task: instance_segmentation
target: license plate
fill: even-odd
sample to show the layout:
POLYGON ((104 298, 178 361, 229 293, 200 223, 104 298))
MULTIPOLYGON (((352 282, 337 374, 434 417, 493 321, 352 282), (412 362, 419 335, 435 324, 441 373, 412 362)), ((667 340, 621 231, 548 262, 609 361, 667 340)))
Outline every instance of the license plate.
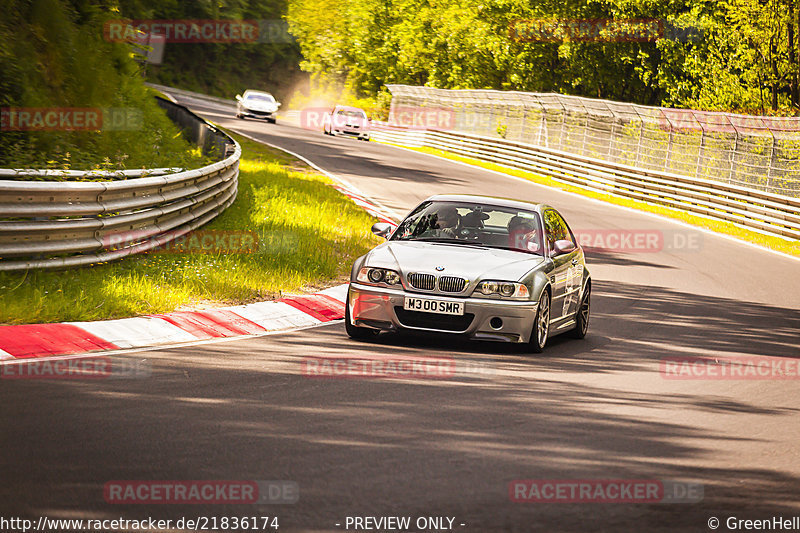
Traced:
POLYGON ((450 315, 464 315, 464 303, 460 302, 444 301, 410 297, 406 297, 404 303, 404 310, 450 315))

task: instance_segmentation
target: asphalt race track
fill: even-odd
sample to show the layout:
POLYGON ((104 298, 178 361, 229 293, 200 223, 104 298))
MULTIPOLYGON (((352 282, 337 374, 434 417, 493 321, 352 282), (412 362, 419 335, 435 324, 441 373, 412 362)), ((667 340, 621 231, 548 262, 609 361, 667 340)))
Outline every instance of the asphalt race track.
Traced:
POLYGON ((290 125, 236 120, 232 108, 185 99, 181 102, 213 121, 297 153, 353 185, 400 216, 420 200, 434 193, 473 193, 548 202, 560 210, 575 231, 605 235, 655 231, 664 238, 661 250, 611 250, 586 254, 594 282, 589 336, 583 341, 555 338, 542 356, 524 355, 503 345, 454 343, 450 340, 384 337, 373 343, 350 341, 341 322, 287 334, 128 353, 122 357, 149 361, 153 370, 149 379, 105 380, 0 380, 1 516, 99 518, 278 516, 281 531, 344 532, 347 516, 455 517, 452 530, 474 532, 709 531, 709 518, 725 520, 800 516, 800 381, 775 374, 757 379, 673 379, 663 371, 666 357, 800 357, 800 261, 644 214, 597 202, 498 174, 380 144, 330 137, 290 125), (300 486, 299 502, 281 505, 243 504, 110 504, 104 499, 103 486, 111 480, 292 480, 300 486), (508 495, 512 480, 661 480, 703 484, 703 501, 691 503, 516 503, 508 495), (447 379, 329 379, 304 376, 306 357, 434 357, 455 360, 457 371, 447 379))

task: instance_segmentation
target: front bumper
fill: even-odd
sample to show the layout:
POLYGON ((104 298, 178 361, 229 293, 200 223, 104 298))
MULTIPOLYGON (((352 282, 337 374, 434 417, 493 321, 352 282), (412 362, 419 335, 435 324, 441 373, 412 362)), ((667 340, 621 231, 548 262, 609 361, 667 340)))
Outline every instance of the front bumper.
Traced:
POLYGON ((369 132, 363 130, 344 127, 345 128, 334 128, 331 130, 333 135, 344 135, 354 137, 356 137, 360 139, 369 140, 369 132))
POLYGON ((241 116, 269 120, 275 120, 277 112, 257 111, 246 109, 242 109, 239 113, 241 116))
POLYGON ((352 325, 390 331, 407 330, 437 333, 458 334, 472 339, 524 343, 529 341, 532 330, 538 304, 530 301, 517 301, 483 298, 454 298, 439 294, 408 292, 400 288, 390 288, 370 286, 351 282, 348 303, 352 325), (411 311, 405 311, 403 307, 406 296, 420 297, 455 302, 465 302, 465 313, 463 317, 411 311), (498 319, 503 323, 497 328, 498 321, 492 319, 498 319))

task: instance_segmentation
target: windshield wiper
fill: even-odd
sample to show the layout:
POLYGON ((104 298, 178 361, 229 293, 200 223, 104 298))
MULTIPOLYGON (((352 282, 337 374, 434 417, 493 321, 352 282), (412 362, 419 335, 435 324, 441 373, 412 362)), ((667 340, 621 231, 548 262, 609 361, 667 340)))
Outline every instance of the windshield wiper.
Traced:
POLYGON ((533 255, 543 256, 543 254, 529 250, 513 247, 497 245, 485 245, 486 247, 494 249, 499 249, 508 250, 526 253, 533 255))
POLYGON ((483 243, 478 241, 473 241, 461 239, 453 238, 431 237, 425 237, 427 238, 401 239, 399 239, 404 241, 425 242, 446 243, 450 243, 466 245, 479 246, 487 246, 483 243))

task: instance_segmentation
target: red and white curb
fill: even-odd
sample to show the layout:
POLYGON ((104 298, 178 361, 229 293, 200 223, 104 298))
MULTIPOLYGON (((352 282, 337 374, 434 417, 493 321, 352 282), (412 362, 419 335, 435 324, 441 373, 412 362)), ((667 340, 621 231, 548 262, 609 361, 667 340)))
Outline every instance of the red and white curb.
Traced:
POLYGON ((266 334, 270 332, 287 331, 313 326, 343 318, 347 289, 346 284, 308 295, 288 296, 276 301, 261 302, 231 307, 198 311, 184 311, 130 318, 104 321, 0 326, 0 361, 8 362, 19 359, 72 355, 90 352, 150 347, 219 338, 266 334))
MULTIPOLYGON (((0 326, 0 365, 20 359, 75 355, 90 352, 152 347, 213 339, 266 334, 272 332, 289 331, 309 327, 344 318, 344 306, 348 285, 344 284, 309 295, 289 296, 276 301, 261 302, 231 307, 198 311, 184 311, 105 321, 17 325, 0 326)), ((239 134, 252 140, 281 150, 305 162, 336 182, 332 186, 367 212, 382 221, 396 226, 397 216, 393 211, 370 200, 351 184, 319 167, 303 156, 235 130, 239 134)))

